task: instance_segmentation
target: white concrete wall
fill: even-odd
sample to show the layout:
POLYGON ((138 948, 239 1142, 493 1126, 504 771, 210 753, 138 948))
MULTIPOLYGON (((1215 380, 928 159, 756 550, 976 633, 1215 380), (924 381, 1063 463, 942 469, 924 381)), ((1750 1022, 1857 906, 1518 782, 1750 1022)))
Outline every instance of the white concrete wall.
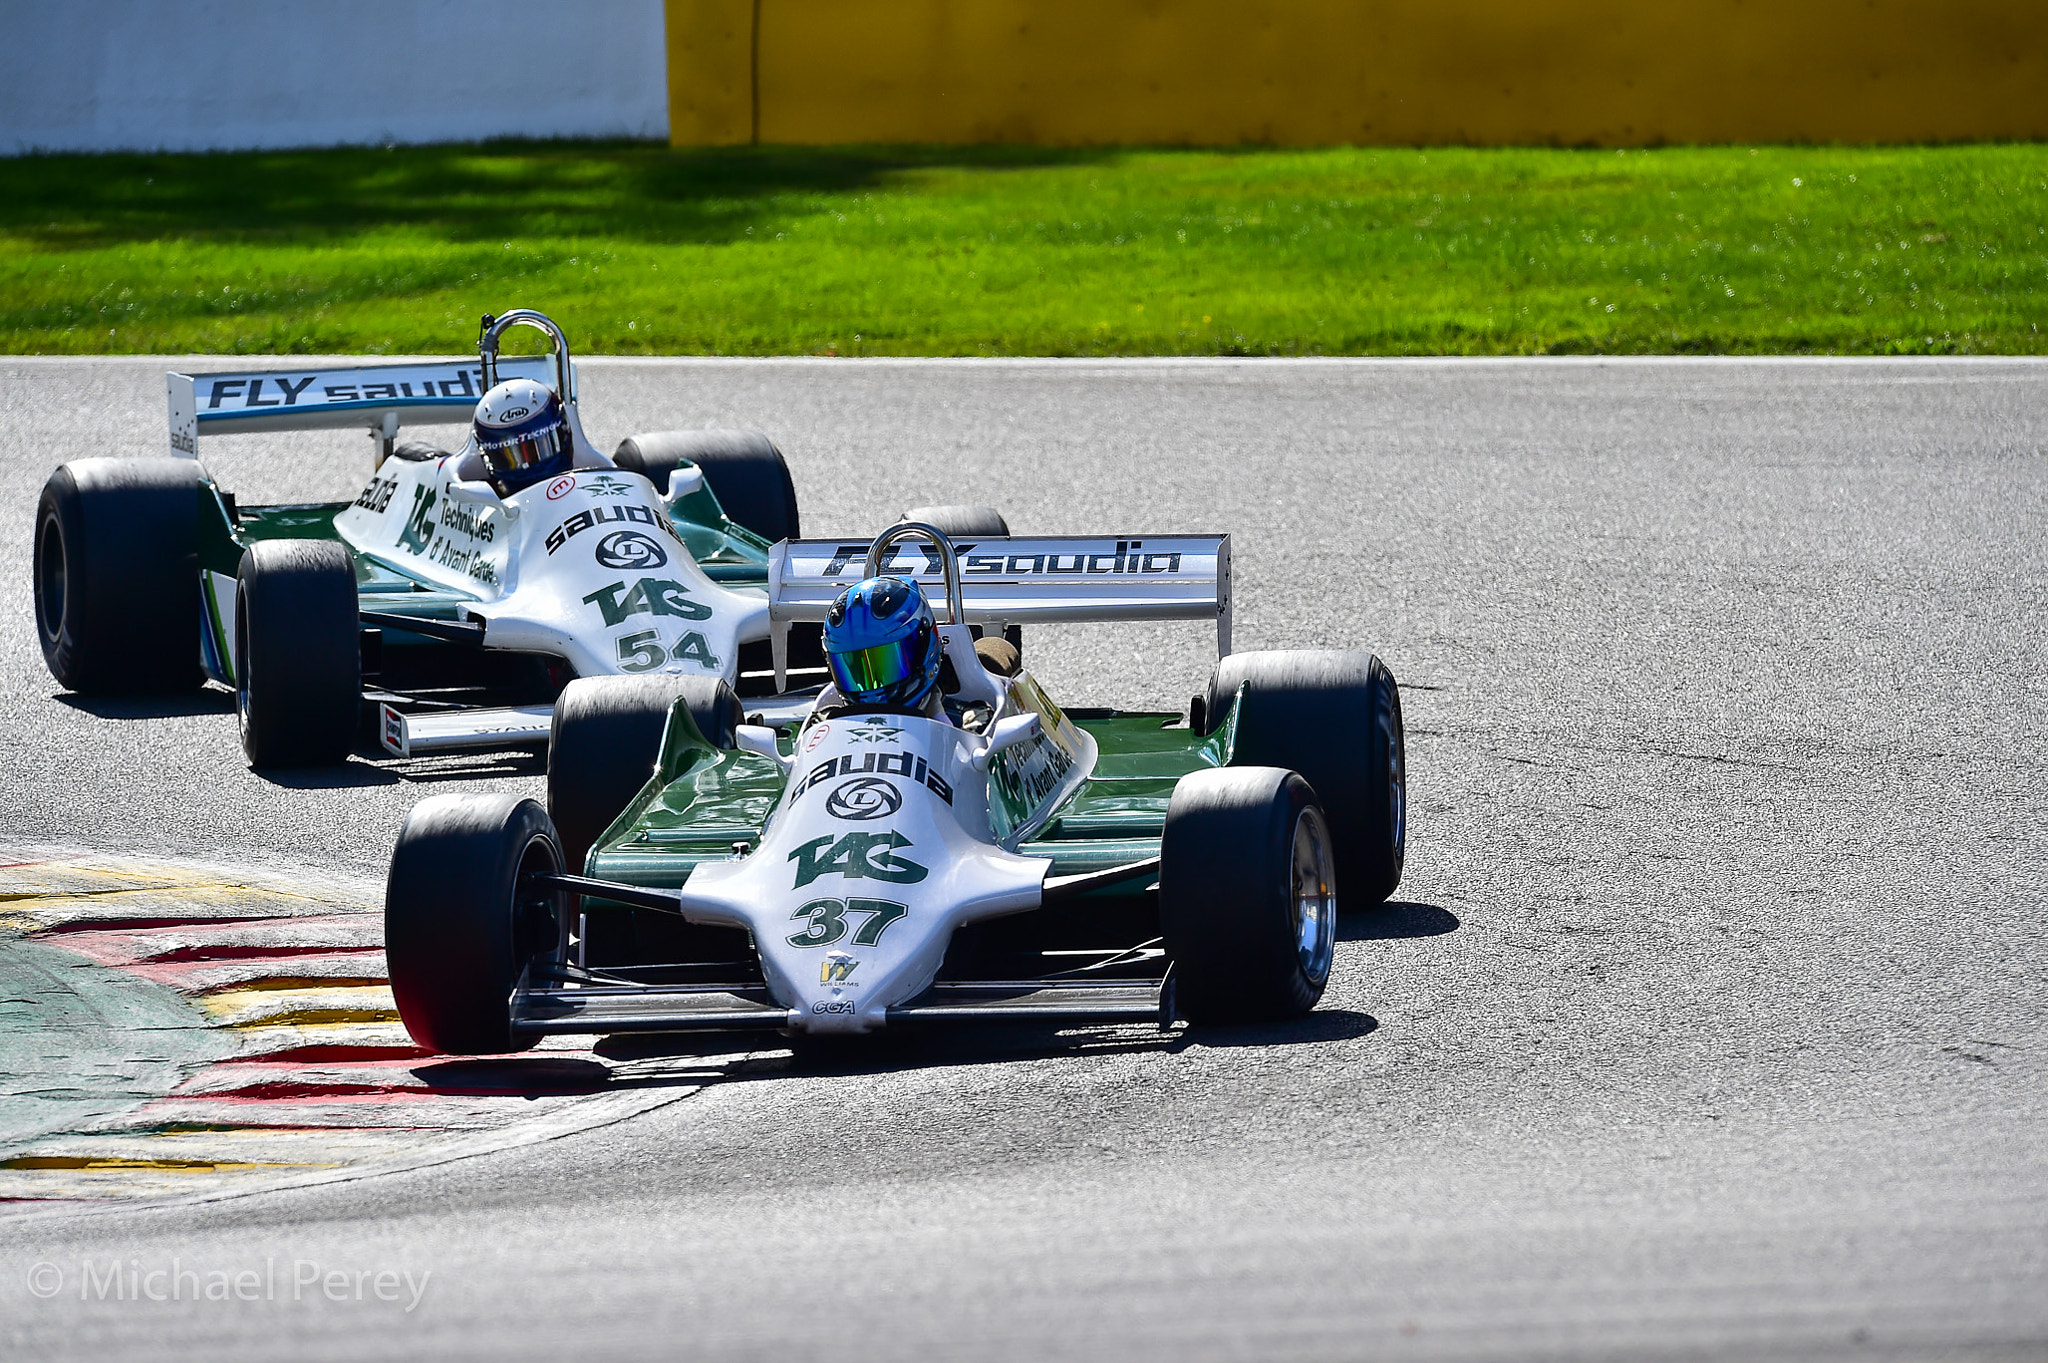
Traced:
POLYGON ((666 137, 668 125, 663 0, 0 0, 0 155, 30 151, 181 150, 468 141, 496 137, 666 137))

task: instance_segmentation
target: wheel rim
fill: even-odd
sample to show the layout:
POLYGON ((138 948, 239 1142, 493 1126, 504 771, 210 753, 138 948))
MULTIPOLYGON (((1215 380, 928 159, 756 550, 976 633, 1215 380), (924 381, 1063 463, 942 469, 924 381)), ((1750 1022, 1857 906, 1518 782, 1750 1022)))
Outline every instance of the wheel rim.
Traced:
POLYGON ((1299 964, 1311 983, 1319 985, 1328 978, 1334 952, 1336 917, 1334 870, 1328 827, 1319 809, 1311 806, 1302 810, 1295 821, 1292 840, 1291 898, 1299 964))
POLYGON ((1405 736, 1397 701, 1394 712, 1390 748, 1389 775, 1389 805, 1392 817, 1392 849, 1397 866, 1404 860, 1406 823, 1405 760, 1405 736))
POLYGON ((238 724, 245 746, 248 740, 250 691, 248 678, 250 669, 246 607, 242 592, 237 592, 235 617, 233 672, 238 724))
POLYGON ((67 576, 62 529, 58 518, 53 515, 45 518, 38 537, 36 572, 38 623, 45 641, 53 645, 61 635, 67 586, 67 576))
POLYGON ((529 889, 528 876, 562 871, 561 855, 551 839, 535 834, 523 848, 515 872, 512 911, 513 984, 518 984, 529 963, 536 957, 553 955, 563 946, 567 898, 561 891, 529 889))

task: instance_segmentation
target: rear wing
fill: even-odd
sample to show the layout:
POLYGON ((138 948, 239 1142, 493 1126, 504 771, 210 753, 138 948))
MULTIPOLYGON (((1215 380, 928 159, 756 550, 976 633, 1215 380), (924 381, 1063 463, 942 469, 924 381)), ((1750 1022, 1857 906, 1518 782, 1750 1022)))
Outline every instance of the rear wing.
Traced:
MULTIPOLYGON (((1219 658, 1231 651, 1230 541, 1226 536, 982 538, 955 541, 966 620, 998 630, 1008 624, 1170 619, 1215 620, 1219 658)), ((768 577, 773 649, 778 675, 784 671, 789 625, 799 621, 823 621, 836 595, 861 578, 871 540, 782 541, 770 550, 768 577)), ((924 542, 903 541, 891 547, 881 569, 885 574, 914 578, 938 601, 945 596, 940 552, 924 542)))
MULTIPOLYGON (((348 367, 313 366, 289 369, 190 375, 167 373, 170 453, 196 459, 200 435, 362 427, 379 440, 379 460, 388 455, 401 425, 467 423, 484 391, 482 363, 475 360, 448 360, 348 367)), ((554 358, 550 356, 507 357, 499 361, 499 378, 530 377, 554 387, 554 358)), ((571 365, 567 401, 574 402, 575 374, 571 365)))

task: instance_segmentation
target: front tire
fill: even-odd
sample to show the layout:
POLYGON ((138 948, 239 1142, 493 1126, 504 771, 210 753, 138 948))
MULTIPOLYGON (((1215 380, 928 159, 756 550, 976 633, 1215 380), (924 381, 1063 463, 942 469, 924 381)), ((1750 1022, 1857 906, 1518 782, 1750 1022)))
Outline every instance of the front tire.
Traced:
POLYGON ((768 436, 752 431, 704 430, 655 432, 633 436, 620 443, 613 460, 621 468, 645 475, 663 495, 667 495, 670 474, 682 463, 698 466, 727 518, 771 543, 801 537, 798 498, 784 457, 768 436))
POLYGON ((352 558, 346 546, 331 540, 289 539, 258 541, 244 553, 238 572, 235 657, 237 708, 243 746, 251 766, 261 769, 340 764, 353 750, 361 703, 359 600, 352 558))
POLYGON ((580 873, 591 847, 652 776, 660 755, 662 737, 673 702, 683 697, 700 734, 716 748, 732 748, 735 728, 744 721, 739 699, 723 679, 676 675, 587 678, 573 680, 557 700, 553 714, 547 773, 547 806, 568 866, 580 873))
POLYGON ((60 466, 46 481, 36 510, 33 566, 35 613, 45 663, 60 685, 78 693, 105 695, 174 693, 196 689, 205 679, 199 665, 200 615, 196 553, 199 474, 195 461, 176 458, 121 459, 91 458, 60 466))
POLYGON ((1390 670, 1374 655, 1366 651, 1294 650, 1237 653, 1221 659, 1213 673, 1206 701, 1207 728, 1213 732, 1229 708, 1241 684, 1249 686, 1238 716, 1234 763, 1280 767, 1298 772, 1313 788, 1335 835, 1337 865, 1346 909, 1363 909, 1382 903, 1397 888, 1404 868, 1407 819, 1405 743, 1398 687, 1390 670))
POLYGON ((1195 772, 1175 783, 1162 834, 1159 897, 1161 929, 1174 974, 1178 1013, 1195 1024, 1282 1020, 1309 1013, 1326 988, 1334 956, 1336 913, 1334 856, 1329 826, 1310 786, 1295 772, 1265 767, 1232 767, 1195 772))
POLYGON ((408 816, 393 853, 385 901, 385 939, 389 979, 404 1026, 419 1044, 441 1053, 471 1055, 507 1053, 531 1048, 535 1041, 514 1036, 510 995, 529 965, 560 950, 566 896, 522 889, 526 875, 563 869, 562 853, 547 815, 535 801, 507 795, 443 795, 421 802, 408 816))

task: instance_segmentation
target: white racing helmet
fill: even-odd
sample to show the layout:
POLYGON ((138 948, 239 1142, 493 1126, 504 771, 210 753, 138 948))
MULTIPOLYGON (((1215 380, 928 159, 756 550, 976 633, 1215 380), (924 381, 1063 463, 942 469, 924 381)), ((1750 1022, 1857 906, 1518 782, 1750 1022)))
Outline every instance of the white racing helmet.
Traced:
POLYGON ((491 479, 501 495, 510 495, 540 480, 568 471, 573 462, 573 441, 560 399, 546 386, 531 379, 517 378, 496 384, 478 403, 472 425, 477 449, 490 468, 491 479))

